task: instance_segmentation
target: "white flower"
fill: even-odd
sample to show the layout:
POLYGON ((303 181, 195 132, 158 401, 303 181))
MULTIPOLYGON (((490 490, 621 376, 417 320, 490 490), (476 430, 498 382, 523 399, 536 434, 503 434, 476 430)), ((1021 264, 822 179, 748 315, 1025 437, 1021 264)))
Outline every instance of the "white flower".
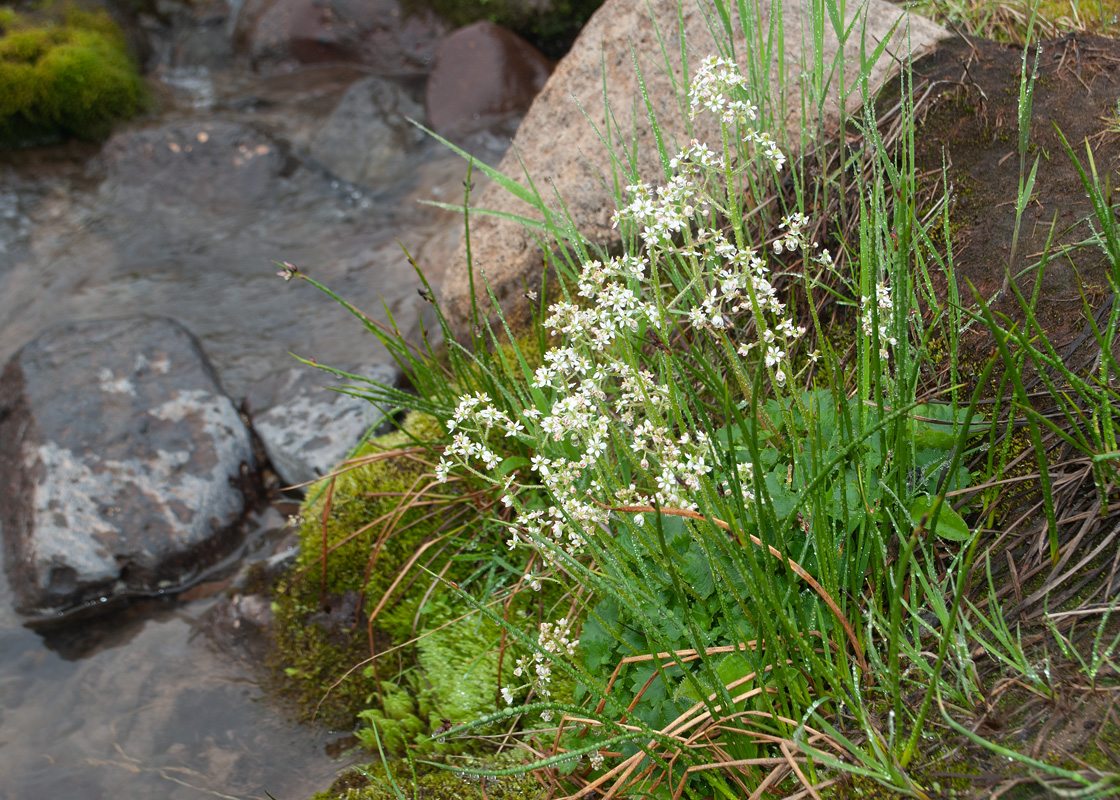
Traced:
POLYGON ((503 686, 501 690, 502 697, 507 703, 507 705, 512 705, 514 700, 514 695, 509 686, 503 686))

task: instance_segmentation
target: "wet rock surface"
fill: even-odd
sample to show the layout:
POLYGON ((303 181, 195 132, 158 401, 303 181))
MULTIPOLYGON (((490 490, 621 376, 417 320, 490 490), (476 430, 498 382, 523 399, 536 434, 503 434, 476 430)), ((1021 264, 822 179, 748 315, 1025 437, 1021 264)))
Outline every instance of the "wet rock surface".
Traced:
POLYGON ((246 510, 245 488, 255 464, 249 433, 193 337, 177 323, 164 318, 67 324, 48 331, 23 348, 7 365, 0 380, 0 503, 6 569, 23 611, 54 609, 125 591, 151 592, 176 588, 229 552, 236 543, 234 529, 246 510))
POLYGON ((372 186, 397 178, 409 169, 409 162, 400 156, 418 151, 428 137, 409 120, 424 121, 423 109, 400 85, 378 77, 370 77, 357 82, 349 88, 311 143, 310 155, 333 174, 349 182, 372 186))
MULTIPOLYGON (((282 481, 288 485, 308 483, 329 472, 361 442, 364 436, 385 420, 382 411, 364 399, 330 389, 341 386, 362 387, 360 383, 309 367, 300 367, 273 377, 254 388, 248 399, 253 418, 253 426, 282 481)), ((397 382, 397 369, 384 365, 368 365, 344 371, 392 387, 397 382)))
POLYGON ((13 597, 0 576, 0 796, 5 799, 78 798, 85 800, 200 800, 217 797, 305 798, 327 786, 346 761, 340 759, 339 736, 290 722, 284 709, 274 705, 255 671, 267 649, 268 603, 257 593, 274 561, 283 558, 287 540, 282 513, 268 509, 248 520, 245 563, 250 567, 215 575, 183 595, 135 601, 117 613, 83 620, 38 634, 20 626, 11 611, 13 597))
POLYGON ((514 117, 522 117, 547 80, 552 68, 551 63, 534 47, 517 35, 493 23, 481 21, 457 30, 446 37, 440 44, 426 90, 426 105, 433 130, 445 136, 457 136, 492 127, 514 117))
POLYGON ((151 208, 153 200, 161 207, 186 207, 219 208, 224 205, 269 204, 277 200, 277 180, 295 169, 296 165, 277 142, 246 125, 219 120, 173 122, 154 128, 118 134, 106 143, 103 150, 108 185, 113 191, 113 199, 126 211, 143 211, 151 208))
MULTIPOLYGON (((462 202, 467 163, 434 143, 395 140, 384 174, 368 169, 358 184, 330 172, 310 152, 349 89, 375 72, 422 111, 423 79, 446 25, 396 18, 396 3, 366 2, 354 13, 381 12, 372 35, 355 51, 344 34, 312 43, 328 47, 330 63, 307 66, 298 44, 282 43, 257 50, 259 72, 246 69, 250 33, 263 43, 256 21, 284 0, 158 0, 127 29, 148 69, 160 116, 132 121, 108 144, 70 142, 47 148, 0 152, 0 365, 60 320, 114 321, 129 315, 173 316, 197 336, 229 394, 239 400, 262 380, 279 384, 295 364, 291 352, 334 365, 387 362, 389 356, 350 313, 305 283, 280 281, 273 260, 295 262, 381 323, 391 311, 406 333, 418 339, 418 317, 429 309, 404 246, 437 288, 461 223, 462 214, 421 206, 419 200, 462 202)), ((195 553, 177 593, 128 589, 142 570, 102 558, 112 595, 94 613, 31 618, 14 611, 29 604, 0 577, 0 799, 58 797, 196 800, 213 797, 307 797, 331 783, 347 736, 293 724, 261 685, 271 610, 263 592, 296 551, 283 523, 295 507, 251 513, 241 542, 229 557, 208 569, 210 550, 195 553)), ((60 391, 40 404, 102 394, 100 373, 83 374, 80 366, 53 376, 60 391)), ((517 121, 512 119, 498 130, 481 130, 461 141, 465 148, 490 164, 501 158, 517 121)), ((140 379, 124 368, 103 382, 122 388, 140 379)), ((143 469, 146 481, 175 484, 178 474, 143 469)), ((0 463, 0 482, 24 480, 21 471, 0 463)), ((111 538, 89 545, 95 558, 114 551, 111 538)), ((341 3, 307 4, 321 14, 347 8, 341 3)), ((135 15, 135 3, 106 1, 135 15)), ((131 403, 127 390, 107 398, 131 403)), ((21 564, 9 551, 4 567, 21 564)))
POLYGON ((245 0, 237 20, 235 42, 259 69, 288 69, 294 64, 311 64, 342 61, 360 64, 381 75, 420 75, 429 73, 439 41, 446 31, 445 24, 429 12, 407 13, 397 0, 245 0))
MULTIPOLYGON (((628 151, 633 151, 637 172, 645 181, 662 182, 664 171, 635 71, 632 53, 637 54, 651 108, 659 123, 666 148, 676 153, 689 140, 689 130, 677 100, 677 92, 659 57, 659 39, 675 42, 683 25, 691 51, 698 59, 717 52, 707 17, 693 5, 680 9, 676 0, 657 0, 648 5, 623 0, 608 0, 587 23, 570 52, 562 59, 518 129, 513 148, 497 168, 524 185, 526 170, 540 193, 552 199, 554 186, 566 205, 563 211, 550 202, 561 221, 569 213, 577 229, 593 243, 610 248, 618 243, 618 232, 610 222, 615 202, 602 177, 612 175, 612 165, 597 132, 607 130, 602 98, 605 85, 613 115, 609 128, 620 133, 628 151)), ((472 219, 471 248, 475 269, 483 272, 509 320, 518 325, 529 319, 531 304, 524 297, 524 285, 539 286, 544 254, 533 235, 515 220, 477 215, 472 219)), ((892 65, 910 49, 917 55, 947 33, 922 17, 908 13, 909 23, 893 27, 904 11, 883 0, 870 0, 866 7, 866 43, 890 42, 868 77, 872 87, 883 81, 892 65)), ((461 243, 450 263, 442 294, 444 310, 459 336, 465 336, 471 305, 466 248, 461 243)), ((784 3, 786 73, 795 81, 802 72, 801 59, 814 56, 803 52, 803 31, 810 29, 808 3, 784 3)), ((536 219, 541 215, 495 183, 471 199, 475 206, 536 219)), ((800 140, 802 124, 814 128, 817 120, 802 119, 796 102, 784 120, 794 142, 800 140)), ((706 115, 698 117, 691 133, 703 142, 718 143, 718 130, 706 115)), ((836 125, 839 112, 838 91, 824 110, 823 126, 836 125)), ((840 44, 828 35, 823 48, 824 63, 831 64, 840 44)), ((857 35, 846 42, 845 57, 858 60, 861 46, 857 35)), ((490 307, 482 281, 475 282, 481 308, 490 307)), ((858 92, 846 102, 858 106, 858 92)), ((790 87, 795 98, 800 87, 794 82, 790 87)), ((771 96, 777 97, 782 87, 774 85, 771 96)), ((846 72, 849 82, 858 70, 846 72)))
MULTIPOLYGON (((462 215, 420 205, 418 200, 461 201, 467 163, 432 141, 395 146, 383 176, 366 169, 361 187, 331 175, 310 156, 311 145, 350 86, 367 76, 349 67, 328 67, 277 78, 207 77, 213 98, 209 108, 179 108, 154 125, 119 133, 103 147, 0 153, 0 227, 6 251, 0 259, 0 359, 7 361, 16 348, 59 319, 109 318, 139 314, 174 316, 199 338, 231 396, 240 399, 255 382, 294 366, 290 352, 331 364, 388 362, 388 354, 345 309, 304 283, 280 281, 274 261, 291 261, 383 323, 391 311, 408 335, 417 335, 419 315, 431 307, 416 294, 420 284, 402 244, 437 286, 462 215)), ((509 140, 491 136, 473 148, 493 160, 509 140)))

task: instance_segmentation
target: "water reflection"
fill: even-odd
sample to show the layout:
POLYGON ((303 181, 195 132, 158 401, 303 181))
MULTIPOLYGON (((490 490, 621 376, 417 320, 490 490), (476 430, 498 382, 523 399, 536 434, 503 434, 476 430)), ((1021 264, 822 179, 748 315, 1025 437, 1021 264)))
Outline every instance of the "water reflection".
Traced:
POLYGON ((284 710, 265 698, 256 673, 236 642, 219 649, 206 630, 221 594, 191 601, 149 601, 106 618, 80 623, 68 633, 52 632, 44 638, 20 625, 9 611, 11 599, 5 582, 0 630, 0 797, 4 800, 39 800, 43 798, 184 798, 230 797, 243 798, 304 798, 327 785, 340 765, 326 752, 334 737, 287 721, 284 710))

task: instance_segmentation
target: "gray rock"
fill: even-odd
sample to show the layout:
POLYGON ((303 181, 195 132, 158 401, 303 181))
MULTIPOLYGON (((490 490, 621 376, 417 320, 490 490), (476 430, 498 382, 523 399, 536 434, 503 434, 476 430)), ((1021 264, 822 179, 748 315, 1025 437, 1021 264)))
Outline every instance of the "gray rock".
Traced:
MULTIPOLYGON (((307 367, 287 371, 259 385, 250 393, 249 402, 254 414, 254 428, 279 475, 286 484, 295 485, 312 481, 334 469, 362 439, 365 434, 385 419, 382 410, 367 401, 329 388, 351 384, 328 372, 307 367)), ((396 385, 397 370, 384 364, 345 370, 386 385, 396 385)))
MULTIPOLYGON (((668 72, 660 55, 663 40, 670 56, 679 62, 679 38, 683 29, 693 73, 700 59, 717 53, 710 20, 695 2, 608 0, 586 24, 570 52, 561 60, 519 127, 511 149, 497 169, 525 186, 528 175, 547 202, 558 193, 565 203, 562 211, 552 202, 558 220, 570 214, 578 230, 592 242, 610 248, 619 245, 619 233, 611 223, 614 201, 609 187, 615 168, 599 136, 609 129, 616 134, 615 147, 626 146, 643 181, 664 182, 664 172, 647 114, 655 114, 667 148, 674 152, 692 136, 713 145, 719 142, 718 130, 705 114, 690 128, 676 98, 684 75, 678 62, 668 72), (634 57, 639 60, 651 109, 647 111, 634 66, 634 57), (605 86, 612 115, 608 126, 604 109, 605 86)), ((862 42, 859 22, 845 44, 846 87, 832 86, 820 119, 801 117, 802 57, 810 64, 813 57, 806 42, 811 4, 806 0, 788 0, 783 4, 785 87, 776 69, 772 71, 770 97, 789 96, 784 121, 791 141, 799 143, 803 125, 811 137, 819 124, 826 130, 837 127, 841 101, 850 109, 860 104, 858 91, 851 93, 862 46, 870 50, 889 38, 886 50, 868 75, 871 87, 878 87, 894 65, 911 54, 919 55, 948 33, 935 23, 883 0, 847 4, 848 24, 859 14, 866 14, 866 31, 862 42)), ((518 326, 528 319, 531 305, 524 298, 524 285, 539 286, 544 255, 537 236, 509 217, 475 215, 471 222, 471 255, 476 270, 484 271, 486 280, 473 282, 481 306, 488 309, 487 285, 495 293, 509 321, 518 326)), ((466 249, 461 242, 446 271, 441 298, 444 312, 460 337, 466 333, 471 304, 466 249)), ((495 181, 470 199, 473 206, 512 215, 541 216, 495 181)), ((829 66, 841 48, 827 20, 821 56, 829 66)), ((738 36, 734 46, 743 64, 751 47, 738 36)), ((769 13, 769 1, 757 4, 764 19, 769 13)), ((732 29, 742 30, 736 18, 732 29)))
POLYGON ((144 592, 176 588, 229 552, 237 541, 233 532, 247 505, 243 490, 255 462, 249 433, 192 335, 171 319, 129 319, 65 324, 47 331, 16 354, 0 375, 0 512, 6 565, 21 611, 50 610, 125 591, 144 592))
POLYGON ((312 142, 311 157, 343 180, 370 186, 385 185, 408 169, 405 153, 423 143, 425 136, 423 132, 410 123, 409 119, 424 120, 423 108, 397 84, 380 78, 372 77, 356 82, 346 93, 312 142))
POLYGON ((249 127, 224 121, 175 121, 156 127, 122 133, 112 137, 102 150, 107 174, 101 193, 140 210, 146 210, 156 196, 160 204, 170 207, 197 206, 204 208, 240 208, 249 203, 265 205, 275 204, 278 177, 294 169, 294 163, 276 142, 249 127))

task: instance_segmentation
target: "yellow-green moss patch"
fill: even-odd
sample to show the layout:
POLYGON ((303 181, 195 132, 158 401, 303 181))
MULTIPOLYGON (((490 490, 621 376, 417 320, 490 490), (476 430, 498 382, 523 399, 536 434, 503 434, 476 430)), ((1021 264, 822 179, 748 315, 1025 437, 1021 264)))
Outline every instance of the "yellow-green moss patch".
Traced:
MULTIPOLYGON (((330 789, 315 795, 311 800, 398 800, 402 793, 405 798, 419 797, 428 800, 470 800, 474 798, 487 798, 491 800, 533 800, 544 795, 543 787, 528 774, 481 778, 424 764, 395 761, 388 765, 377 763, 349 770, 341 775, 330 789)), ((519 765, 515 752, 484 758, 457 758, 447 764, 454 769, 507 769, 519 765)))
POLYGON ((132 116, 142 109, 148 95, 121 31, 105 11, 65 6, 57 11, 31 16, 0 8, 0 146, 16 146, 67 136, 96 140, 107 137, 115 120, 132 116))

